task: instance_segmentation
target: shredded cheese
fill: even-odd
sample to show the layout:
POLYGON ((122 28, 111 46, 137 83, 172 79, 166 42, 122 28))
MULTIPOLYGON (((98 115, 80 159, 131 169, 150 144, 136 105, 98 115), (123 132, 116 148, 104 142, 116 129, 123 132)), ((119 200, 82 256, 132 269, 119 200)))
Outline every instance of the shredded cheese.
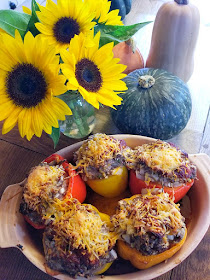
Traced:
POLYGON ((121 234, 127 234, 137 236, 141 236, 149 232, 163 236, 170 235, 174 235, 178 234, 181 229, 185 226, 184 222, 184 218, 180 212, 179 205, 175 204, 169 197, 168 193, 161 193, 154 196, 148 189, 148 193, 144 195, 136 195, 130 198, 119 201, 117 211, 115 215, 111 217, 111 221, 113 224, 117 232, 121 234))
POLYGON ((56 200, 51 206, 52 210, 51 210, 54 214, 54 219, 51 226, 52 229, 55 234, 53 238, 55 242, 56 250, 62 251, 66 254, 70 253, 71 249, 78 249, 87 251, 90 257, 90 260, 93 261, 98 258, 105 255, 115 244, 116 240, 116 233, 111 232, 106 222, 101 220, 99 213, 89 204, 84 205, 80 204, 78 200, 72 198, 71 200, 65 201, 56 200))
POLYGON ((143 180, 148 186, 151 181, 160 184, 164 186, 175 187, 183 184, 184 183, 189 182, 196 177, 196 166, 192 163, 190 161, 187 154, 179 149, 168 143, 160 140, 156 140, 158 141, 140 146, 135 147, 133 151, 126 149, 123 152, 127 168, 135 170, 137 178, 143 180))
POLYGON ((183 163, 182 152, 169 144, 169 143, 165 142, 161 142, 160 140, 150 144, 145 144, 141 146, 136 147, 135 149, 138 160, 145 162, 150 169, 160 169, 165 171, 166 172, 170 172, 176 169, 183 163))
POLYGON ((60 191, 61 187, 65 185, 65 171, 63 167, 58 165, 54 166, 46 165, 48 164, 43 164, 33 168, 29 175, 26 183, 24 187, 24 191, 23 196, 25 201, 28 205, 30 209, 36 211, 40 214, 44 209, 49 201, 54 199, 54 198, 60 191))
POLYGON ((83 144, 75 154, 77 159, 76 164, 77 164, 76 168, 79 168, 80 172, 85 173, 88 179, 89 172, 88 167, 91 167, 90 166, 95 168, 101 172, 104 178, 108 176, 107 175, 105 169, 105 165, 106 166, 108 161, 116 158, 117 156, 122 154, 122 149, 123 149, 122 145, 120 141, 112 137, 105 134, 98 133, 94 135, 89 137, 83 144))

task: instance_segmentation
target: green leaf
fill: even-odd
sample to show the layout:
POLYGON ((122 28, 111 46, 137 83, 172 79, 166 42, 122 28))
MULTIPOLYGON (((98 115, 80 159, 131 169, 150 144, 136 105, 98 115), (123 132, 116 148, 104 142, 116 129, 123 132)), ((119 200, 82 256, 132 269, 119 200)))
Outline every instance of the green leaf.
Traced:
POLYGON ((60 137, 60 128, 56 128, 52 127, 52 134, 51 132, 50 136, 54 143, 54 147, 55 149, 59 141, 60 137))
POLYGON ((100 24, 98 23, 96 27, 94 29, 95 34, 99 31, 101 32, 100 43, 100 47, 108 43, 113 42, 114 42, 114 46, 115 45, 123 41, 126 41, 132 37, 137 31, 145 26, 150 23, 152 22, 150 21, 147 22, 139 23, 133 25, 125 26, 117 26, 100 24))
POLYGON ((38 22, 39 22, 39 20, 36 14, 36 11, 40 11, 40 10, 36 1, 34 0, 32 0, 31 5, 31 7, 32 13, 27 27, 26 32, 29 31, 35 36, 39 34, 40 33, 35 26, 35 23, 38 22))
POLYGON ((14 11, 15 10, 0 10, 0 28, 1 28, 14 37, 15 33, 16 28, 17 29, 22 37, 24 36, 28 24, 30 19, 30 15, 14 11))

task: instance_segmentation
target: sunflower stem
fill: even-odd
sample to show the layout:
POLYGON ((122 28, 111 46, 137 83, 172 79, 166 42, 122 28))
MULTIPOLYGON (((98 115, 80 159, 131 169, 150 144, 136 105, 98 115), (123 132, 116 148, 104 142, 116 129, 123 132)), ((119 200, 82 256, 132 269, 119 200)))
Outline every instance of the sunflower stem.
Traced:
POLYGON ((69 107, 72 111, 72 115, 70 116, 66 116, 66 120, 64 121, 59 121, 60 127, 61 132, 67 136, 73 138, 80 139, 78 138, 83 138, 90 134, 94 127, 95 123, 95 112, 94 107, 84 100, 82 96, 76 91, 77 92, 71 91, 67 92, 61 96, 59 96, 69 107))
POLYGON ((86 136, 88 134, 89 130, 89 125, 87 123, 87 118, 80 115, 78 111, 78 109, 74 104, 74 102, 71 102, 70 108, 71 108, 73 115, 74 120, 80 132, 80 134, 86 136))

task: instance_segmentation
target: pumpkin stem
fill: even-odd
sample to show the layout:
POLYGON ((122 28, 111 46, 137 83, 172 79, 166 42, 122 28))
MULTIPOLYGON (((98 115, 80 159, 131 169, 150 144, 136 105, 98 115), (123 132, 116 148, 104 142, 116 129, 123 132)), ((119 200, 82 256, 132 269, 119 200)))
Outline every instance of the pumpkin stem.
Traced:
POLYGON ((151 87, 155 84, 155 80, 154 77, 153 77, 149 75, 143 75, 145 76, 140 76, 139 79, 138 84, 139 82, 139 86, 146 89, 151 87))
POLYGON ((177 4, 181 4, 185 5, 189 4, 189 0, 174 0, 177 4))
POLYGON ((125 42, 129 47, 130 45, 130 49, 131 48, 133 53, 135 53, 136 49, 136 44, 133 38, 132 37, 126 41, 125 42))

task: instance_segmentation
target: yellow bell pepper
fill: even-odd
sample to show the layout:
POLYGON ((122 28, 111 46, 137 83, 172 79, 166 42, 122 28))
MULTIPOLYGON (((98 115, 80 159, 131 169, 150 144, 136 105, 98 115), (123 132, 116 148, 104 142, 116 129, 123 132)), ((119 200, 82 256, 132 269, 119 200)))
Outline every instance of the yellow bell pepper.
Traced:
POLYGON ((87 180, 87 183, 93 191, 105 197, 110 198, 116 197, 123 193, 127 187, 128 183, 128 172, 126 166, 121 166, 123 167, 119 167, 114 170, 114 174, 109 176, 108 178, 102 179, 91 179, 87 180))
MULTIPOLYGON (((91 205, 94 210, 98 213, 99 213, 99 215, 102 221, 106 222, 108 226, 111 226, 112 225, 110 221, 110 216, 104 213, 98 211, 98 210, 95 206, 91 205)), ((109 262, 111 263, 107 263, 101 268, 97 271, 96 270, 95 275, 98 275, 103 273, 107 270, 108 270, 110 266, 111 266, 113 262, 109 262)), ((82 204, 85 205, 87 204, 82 204)))

